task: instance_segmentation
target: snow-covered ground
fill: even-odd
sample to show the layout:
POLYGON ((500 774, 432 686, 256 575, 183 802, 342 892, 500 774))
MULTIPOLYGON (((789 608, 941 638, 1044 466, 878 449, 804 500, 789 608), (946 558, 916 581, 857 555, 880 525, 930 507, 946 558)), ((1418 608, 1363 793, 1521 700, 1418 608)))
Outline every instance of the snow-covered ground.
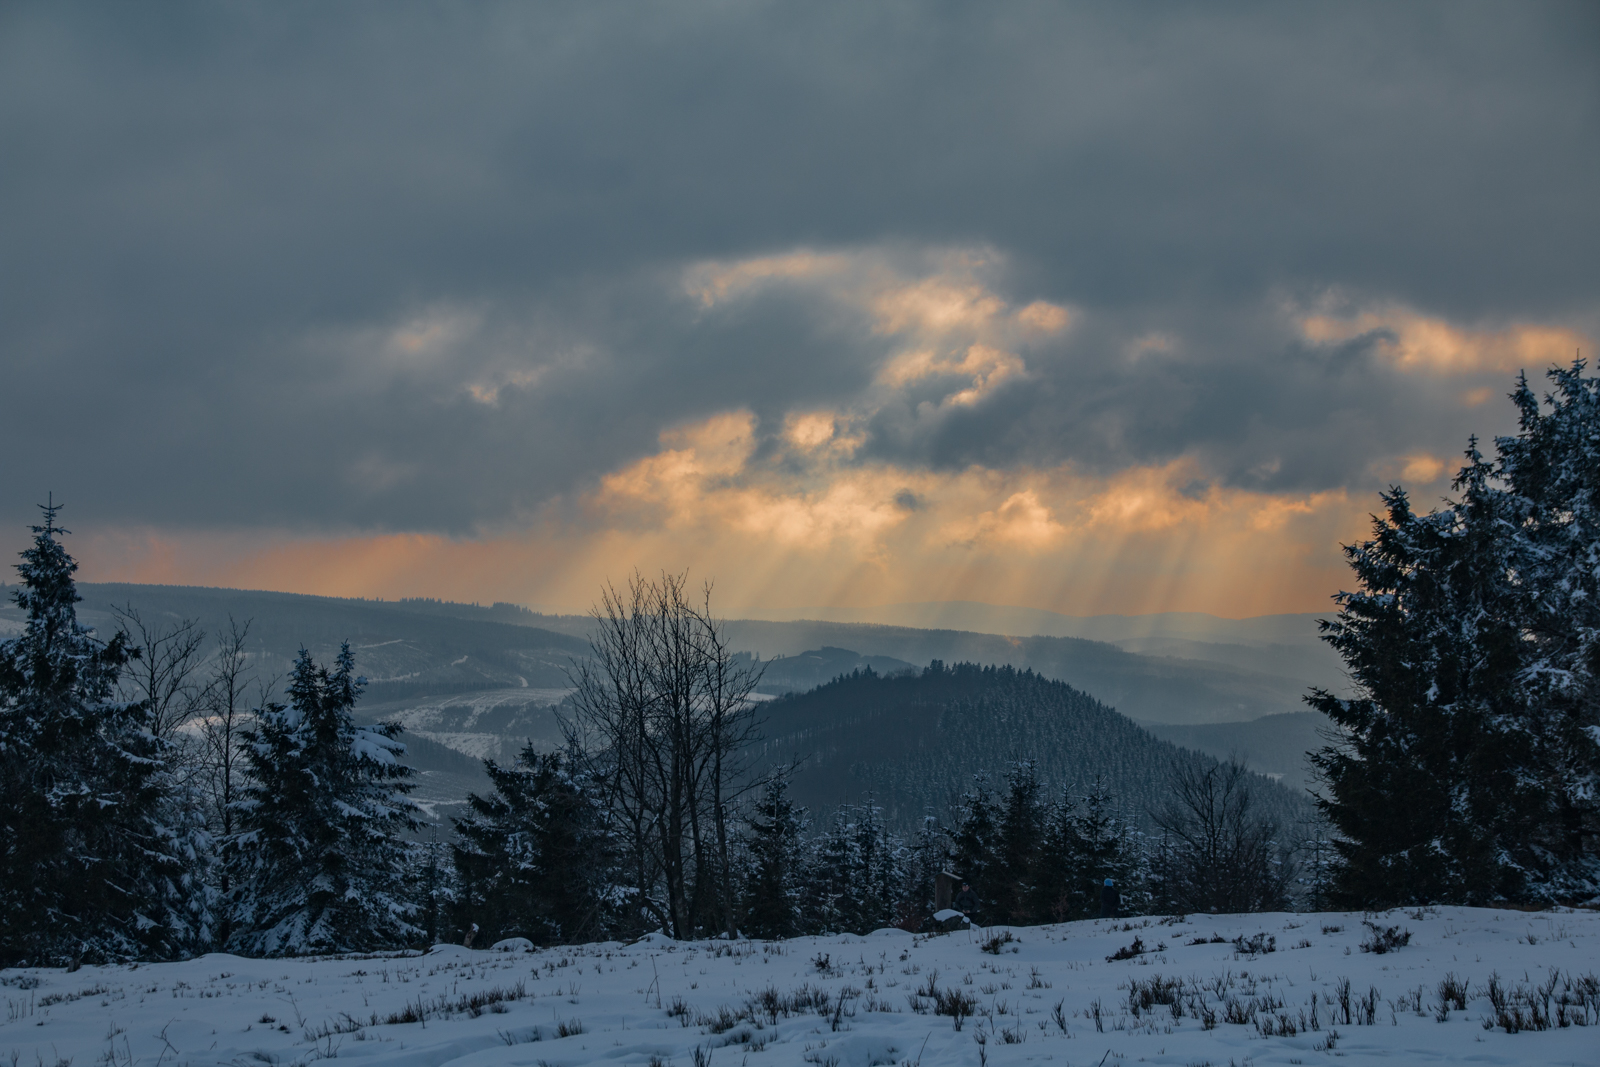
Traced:
POLYGON ((1600 1064, 1600 993, 1582 981, 1600 970, 1600 914, 1442 908, 1365 917, 1412 934, 1408 944, 1384 955, 1360 951, 1372 934, 1359 914, 1277 914, 1079 923, 913 937, 900 931, 776 942, 673 942, 656 935, 631 945, 609 943, 536 951, 439 948, 425 954, 262 961, 215 954, 185 963, 55 970, 0 970, 6 1017, 0 1029, 0 1064, 291 1064, 324 1058, 423 1067, 612 1064, 814 1065, 1150 1064, 1600 1064), (1491 979, 1508 1011, 1548 1012, 1552 1028, 1509 1033, 1492 1023, 1491 979), (1453 983, 1464 983, 1465 1009, 1439 1010, 1453 983), (1130 959, 1107 961, 1138 938, 1145 952, 1130 959))

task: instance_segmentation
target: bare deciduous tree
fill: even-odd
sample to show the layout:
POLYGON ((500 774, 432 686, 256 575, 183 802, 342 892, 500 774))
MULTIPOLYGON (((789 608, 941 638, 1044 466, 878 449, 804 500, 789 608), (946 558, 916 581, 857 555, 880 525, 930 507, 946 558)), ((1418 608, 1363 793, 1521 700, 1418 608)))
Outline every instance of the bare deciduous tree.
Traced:
MULTIPOLYGON (((230 616, 228 629, 217 634, 218 647, 207 691, 201 733, 206 755, 206 787, 210 803, 210 823, 225 838, 234 832, 234 803, 238 798, 241 773, 241 760, 238 750, 240 736, 253 720, 253 710, 245 695, 252 680, 246 647, 251 621, 240 623, 230 616)), ((265 703, 267 695, 264 686, 256 705, 265 703)))
POLYGON ((573 714, 564 723, 568 744, 607 785, 609 803, 622 829, 643 912, 677 937, 687 938, 703 927, 733 932, 734 900, 727 811, 744 780, 742 754, 758 727, 750 698, 762 671, 731 652, 722 624, 712 616, 709 585, 691 600, 685 575, 665 574, 656 582, 635 573, 624 591, 607 584, 593 613, 592 660, 573 666, 573 714))
POLYGON ((196 620, 184 618, 170 623, 146 622, 138 610, 130 604, 112 609, 113 614, 138 650, 137 657, 124 673, 122 683, 131 698, 147 702, 150 729, 164 742, 183 744, 182 728, 200 715, 205 693, 197 674, 204 663, 205 633, 196 620))
POLYGON ((1251 774, 1243 763, 1231 758, 1228 762, 1204 764, 1186 759, 1175 764, 1169 778, 1170 799, 1151 816, 1166 837, 1155 864, 1165 903, 1175 911, 1238 913, 1281 909, 1287 905, 1287 890, 1292 872, 1277 843, 1279 829, 1275 823, 1252 813, 1251 774))

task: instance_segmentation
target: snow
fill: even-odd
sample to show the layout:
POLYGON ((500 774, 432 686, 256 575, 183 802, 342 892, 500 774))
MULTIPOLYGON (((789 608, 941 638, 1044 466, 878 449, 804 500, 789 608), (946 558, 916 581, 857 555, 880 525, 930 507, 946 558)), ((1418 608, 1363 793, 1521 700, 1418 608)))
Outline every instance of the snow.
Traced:
POLYGON ((1594 972, 1600 959, 1600 914, 1444 908, 1364 917, 1412 932, 1409 944, 1381 956, 1359 950, 1369 933, 1360 914, 1277 914, 1099 921, 916 937, 896 931, 772 942, 717 940, 683 943, 657 935, 636 942, 515 951, 440 946, 428 953, 258 960, 215 954, 182 963, 0 972, 6 1022, 0 1025, 0 1063, 305 1064, 327 1057, 372 1064, 476 1067, 693 1064, 697 1047, 721 1067, 920 1065, 1101 1064, 1594 1064, 1598 1060, 1600 1008, 1586 1010, 1587 1025, 1511 1034, 1483 1027, 1491 973, 1508 989, 1594 972), (1189 1009, 1175 1020, 1165 1005, 1131 1015, 1129 982, 1156 978, 1181 979, 1212 1009, 1272 999, 1284 1003, 1265 1017, 1297 1020, 1316 996, 1319 1029, 1264 1037, 1258 1024, 1219 1021, 1208 1031, 1189 1009), (916 992, 931 986, 972 996, 975 1014, 959 1030, 916 992), (1335 1002, 1344 978, 1357 1002, 1376 989, 1374 1024, 1344 1023, 1335 1002), (1448 974, 1468 982, 1468 1007, 1436 1020, 1439 984, 1448 974), (1128 961, 1106 961, 1137 937, 1149 951, 1128 961), (1253 955, 1234 944, 1270 939, 1276 951, 1253 955))

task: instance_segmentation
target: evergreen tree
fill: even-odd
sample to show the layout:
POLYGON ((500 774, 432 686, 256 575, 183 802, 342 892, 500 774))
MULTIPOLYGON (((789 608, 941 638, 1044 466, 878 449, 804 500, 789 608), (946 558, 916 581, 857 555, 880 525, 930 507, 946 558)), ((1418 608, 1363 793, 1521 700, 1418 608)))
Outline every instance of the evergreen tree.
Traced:
POLYGON ((439 842, 436 828, 430 828, 428 840, 413 847, 410 858, 412 873, 410 881, 414 888, 411 895, 417 902, 418 911, 414 921, 420 930, 423 945, 430 946, 440 943, 446 935, 447 917, 457 899, 457 885, 452 868, 440 860, 445 847, 439 842))
POLYGON ((880 807, 870 802, 854 808, 855 867, 851 874, 853 913, 845 928, 854 933, 865 934, 894 925, 904 881, 904 849, 902 843, 886 828, 880 807))
POLYGON ((986 923, 1005 920, 998 912, 999 883, 1004 881, 1005 873, 998 851, 999 839, 994 798, 987 774, 981 772, 974 776, 974 788, 963 796, 960 822, 953 837, 953 863, 957 877, 970 884, 979 901, 979 919, 986 923))
POLYGON ((411 770, 397 761, 405 746, 395 740, 401 728, 392 722, 358 728, 351 713, 365 680, 354 676, 354 661, 347 642, 342 646, 333 671, 318 666, 303 648, 291 672, 287 705, 271 703, 258 711, 255 724, 242 735, 251 781, 236 805, 239 831, 225 843, 232 877, 232 948, 247 955, 272 955, 380 949, 409 943, 419 935, 405 888, 408 848, 397 833, 418 828, 408 794, 411 770))
POLYGON ((492 797, 468 796, 471 813, 455 823, 461 841, 452 848, 460 889, 453 911, 462 930, 478 924, 482 943, 522 935, 539 944, 572 943, 599 939, 615 929, 621 896, 616 884, 616 844, 599 785, 559 752, 541 753, 528 744, 513 767, 502 768, 489 759, 484 766, 496 790, 492 797))
POLYGON ((1488 903, 1505 900, 1585 900, 1600 892, 1600 808, 1600 507, 1600 381, 1582 376, 1582 362, 1550 372, 1556 391, 1541 404, 1523 378, 1513 396, 1521 414, 1519 435, 1497 439, 1493 464, 1472 444, 1447 506, 1419 516, 1398 486, 1384 495, 1386 517, 1375 520, 1373 538, 1345 549, 1360 588, 1339 595, 1340 615, 1323 628, 1359 686, 1357 696, 1345 700, 1319 690, 1309 700, 1344 728, 1346 740, 1315 755, 1328 790, 1320 805, 1339 834, 1328 897, 1337 904, 1368 907, 1411 902, 1488 903))
POLYGON ((785 774, 775 774, 767 780, 747 822, 746 843, 749 865, 744 894, 745 931, 749 936, 771 939, 791 937, 800 933, 799 886, 798 878, 805 818, 804 809, 795 807, 787 796, 788 780, 785 774))
POLYGON ((812 934, 838 933, 848 929, 856 914, 855 888, 851 882, 858 867, 857 846, 847 808, 835 812, 825 831, 809 842, 801 910, 803 931, 812 934))
POLYGON ((45 520, 17 568, 22 579, 12 598, 28 618, 21 636, 0 644, 0 916, 0 965, 173 956, 194 945, 196 934, 184 910, 184 841, 164 820, 171 779, 165 765, 166 745, 150 731, 146 703, 114 700, 119 674, 134 654, 122 632, 102 644, 76 618, 75 562, 57 539, 56 505, 43 507, 45 520))
POLYGON ((826 831, 811 842, 802 897, 801 925, 804 933, 848 932, 862 934, 894 925, 899 916, 905 883, 907 853, 902 843, 886 829, 878 806, 871 804, 841 807, 835 813, 826 831))
POLYGON ((1064 787, 1059 799, 1051 808, 1045 823, 1037 864, 1037 870, 1029 907, 1042 921, 1059 922, 1087 917, 1088 891, 1083 882, 1082 858, 1085 848, 1078 835, 1079 827, 1075 797, 1069 787, 1064 787))
POLYGON ((1108 876, 1118 884, 1124 911, 1134 910, 1129 900, 1129 876, 1131 872, 1128 835, 1132 831, 1117 818, 1115 808, 1116 799, 1101 776, 1094 777, 1087 792, 1079 796, 1068 786, 1049 813, 1039 857, 1040 874, 1031 900, 1039 921, 1070 921, 1099 915, 1101 886, 1108 876))
POLYGON ((899 904, 894 925, 912 932, 921 931, 934 912, 937 875, 945 870, 950 861, 948 840, 936 816, 929 814, 924 817, 905 853, 899 904))
POLYGON ((1600 378, 1584 377, 1582 361, 1547 373, 1555 388, 1542 406, 1523 375, 1512 398, 1519 410, 1519 434, 1496 439, 1497 477, 1521 506, 1514 583, 1524 665, 1519 677, 1530 713, 1521 718, 1532 753, 1531 777, 1545 784, 1529 874, 1534 896, 1545 899, 1591 900, 1600 894, 1600 668, 1600 378))
POLYGON ((1016 763, 1008 773, 1006 797, 1001 808, 997 836, 997 864, 993 879, 993 912, 989 922, 1016 922, 1047 921, 1035 913, 1032 904, 1037 894, 1036 883, 1041 873, 1038 864, 1047 816, 1041 798, 1041 789, 1033 760, 1024 760, 1016 763))
MULTIPOLYGON (((1075 877, 1098 910, 1100 889, 1107 877, 1123 887, 1122 893, 1126 895, 1129 866, 1127 834, 1132 830, 1117 816, 1117 798, 1109 790, 1103 778, 1097 775, 1081 799, 1081 808, 1074 807, 1075 837, 1080 849, 1075 877)), ((1123 910, 1129 910, 1125 901, 1123 910)))

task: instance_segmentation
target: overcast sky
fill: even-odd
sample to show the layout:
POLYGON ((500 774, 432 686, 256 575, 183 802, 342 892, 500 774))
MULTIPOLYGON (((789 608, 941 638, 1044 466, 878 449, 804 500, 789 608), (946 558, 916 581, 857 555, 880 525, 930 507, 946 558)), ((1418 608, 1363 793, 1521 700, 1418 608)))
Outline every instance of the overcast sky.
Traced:
POLYGON ((22 546, 32 504, 55 492, 88 578, 230 584, 365 596, 427 595, 583 607, 602 578, 662 566, 716 579, 730 609, 967 598, 1071 611, 1318 611, 1345 579, 1337 545, 1360 535, 1382 487, 1400 481, 1427 503, 1443 495, 1468 435, 1509 431, 1514 374, 1570 359, 1600 336, 1600 6, 1456 1, 1440 4, 195 4, 0 4, 0 523, 0 545, 22 546))

